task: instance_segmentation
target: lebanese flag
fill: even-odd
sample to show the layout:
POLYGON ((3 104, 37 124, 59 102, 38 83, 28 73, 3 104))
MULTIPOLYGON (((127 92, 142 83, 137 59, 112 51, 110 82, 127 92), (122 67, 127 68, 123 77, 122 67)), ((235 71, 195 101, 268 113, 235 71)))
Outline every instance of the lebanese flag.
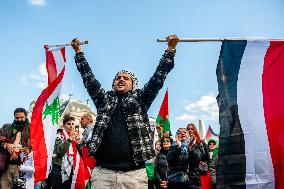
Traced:
POLYGON ((35 171, 34 178, 35 176, 35 182, 41 181, 47 178, 51 168, 52 158, 55 143, 56 135, 58 127, 58 123, 60 104, 59 95, 60 95, 63 78, 65 69, 66 58, 65 57, 65 48, 63 47, 50 50, 46 44, 45 48, 46 56, 46 67, 48 74, 48 85, 42 92, 38 98, 33 109, 31 120, 30 129, 30 141, 32 146, 34 163, 35 171))
POLYGON ((284 41, 224 41, 222 45, 221 51, 217 68, 217 77, 219 94, 217 100, 219 106, 220 138, 217 174, 217 188, 251 188, 255 189, 266 188, 271 188, 284 189, 284 82, 284 41))
POLYGON ((166 133, 167 131, 169 135, 170 133, 170 124, 169 119, 168 102, 168 89, 167 89, 162 103, 160 109, 159 113, 156 120, 156 123, 162 127, 162 134, 166 133))

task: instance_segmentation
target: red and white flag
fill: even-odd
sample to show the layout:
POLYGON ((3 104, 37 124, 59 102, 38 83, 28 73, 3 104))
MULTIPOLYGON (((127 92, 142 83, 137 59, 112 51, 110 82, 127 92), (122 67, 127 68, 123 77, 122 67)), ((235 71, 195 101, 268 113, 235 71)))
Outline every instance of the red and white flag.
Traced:
POLYGON ((63 47, 51 50, 45 45, 46 57, 46 67, 48 74, 48 86, 43 90, 41 94, 38 98, 33 109, 31 120, 30 129, 30 139, 32 147, 33 153, 35 172, 34 176, 35 178, 35 182, 41 181, 47 178, 50 171, 52 160, 52 156, 54 148, 57 130, 58 128, 58 122, 60 106, 60 102, 59 97, 61 90, 62 83, 64 75, 66 59, 65 56, 65 48, 63 47))
MULTIPOLYGON (((48 74, 48 85, 42 92, 35 104, 32 114, 30 129, 30 137, 33 153, 34 164, 35 172, 34 177, 36 182, 44 180, 47 178, 51 170, 52 158, 58 128, 58 122, 60 107, 60 102, 59 98, 64 75, 66 59, 65 56, 65 48, 63 47, 54 49, 50 49, 45 45, 46 53, 46 67, 48 74)), ((72 151, 74 158, 72 182, 71 189, 84 189, 87 182, 91 175, 91 170, 95 167, 95 162, 94 158, 88 155, 86 146, 82 150, 83 157, 81 157, 76 148, 75 142, 73 141, 70 147, 72 151)), ((66 134, 65 137, 70 138, 66 134)))
MULTIPOLYGON (((83 152, 83 156, 87 158, 90 158, 90 161, 86 161, 88 160, 82 158, 79 153, 76 147, 76 142, 74 141, 72 141, 67 153, 72 156, 73 156, 74 159, 72 169, 73 167, 73 173, 72 180, 71 189, 84 189, 88 181, 91 176, 91 170, 95 167, 88 166, 88 162, 94 162, 94 158, 90 156, 84 156, 85 153, 86 155, 86 149, 84 146, 82 152, 83 152)), ((62 133, 64 140, 67 140, 69 137, 68 133, 64 130, 62 133)))

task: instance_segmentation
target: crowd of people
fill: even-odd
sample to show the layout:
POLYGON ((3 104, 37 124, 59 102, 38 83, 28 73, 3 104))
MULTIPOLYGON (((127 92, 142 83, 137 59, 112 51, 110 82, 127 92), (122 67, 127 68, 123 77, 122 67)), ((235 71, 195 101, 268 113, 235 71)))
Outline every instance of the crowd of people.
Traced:
MULTIPOLYGON (((75 118, 69 115, 65 115, 63 121, 63 127, 58 130, 55 144, 52 162, 52 169, 47 180, 41 182, 34 186, 34 182, 29 182, 33 172, 32 164, 28 157, 32 155, 32 151, 29 141, 29 123, 26 110, 22 108, 17 108, 14 113, 15 119, 12 124, 5 124, 0 130, 1 152, 6 152, 1 154, 1 161, 0 165, 1 175, 1 188, 48 188, 59 189, 71 187, 71 180, 73 172, 72 167, 74 160, 69 148, 75 146, 79 151, 90 140, 94 128, 93 119, 90 114, 84 114, 81 118, 80 124, 83 131, 81 135, 75 127, 75 118)), ((145 162, 147 176, 148 184, 148 189, 177 188, 200 188, 208 183, 211 189, 216 188, 216 168, 218 156, 217 140, 211 139, 205 143, 200 137, 195 125, 191 123, 184 128, 179 128, 174 139, 169 133, 162 133, 162 138, 155 142, 155 156, 145 162)), ((88 184, 89 188, 97 179, 94 173, 88 184)))
POLYGON ((84 147, 88 147, 88 155, 96 160, 96 165, 86 187, 96 189, 123 188, 127 189, 164 188, 200 188, 206 184, 212 187, 216 182, 215 173, 217 154, 214 148, 216 141, 209 141, 208 145, 201 140, 194 124, 190 124, 185 128, 179 128, 174 141, 169 133, 161 133, 161 138, 156 144, 154 150, 153 139, 153 133, 150 128, 147 112, 163 85, 168 73, 174 68, 174 58, 179 38, 175 35, 167 36, 168 46, 153 75, 142 89, 138 89, 138 81, 133 73, 125 70, 119 71, 114 77, 111 91, 105 91, 93 73, 81 49, 80 42, 77 38, 73 39, 71 44, 75 52, 75 62, 84 84, 97 109, 96 121, 94 124, 90 114, 83 115, 81 119, 81 127, 85 130, 81 135, 75 127, 75 118, 69 115, 65 115, 62 128, 58 130, 52 158, 52 166, 49 176, 46 181, 33 184, 32 180, 34 169, 32 161, 32 149, 29 136, 30 128, 26 110, 22 108, 17 108, 14 113, 14 122, 3 126, 0 130, 0 151, 1 189, 8 189, 14 187, 38 188, 67 189, 71 188, 74 171, 74 153, 78 151, 81 155, 84 147))
POLYGON ((4 124, 2 128, 0 128, 0 189, 21 188, 52 188, 54 189, 71 188, 71 179, 73 174, 74 158, 74 147, 82 156, 81 149, 86 145, 87 141, 92 135, 93 119, 91 114, 84 114, 81 118, 80 124, 84 131, 80 136, 79 130, 75 128, 75 118, 69 115, 64 116, 62 128, 58 129, 52 159, 52 168, 48 178, 42 182, 34 184, 33 179, 34 176, 33 157, 32 149, 30 141, 30 123, 27 117, 27 111, 23 108, 17 108, 14 112, 14 120, 12 124, 4 124))
POLYGON ((153 189, 168 188, 195 189, 208 188, 212 189, 216 188, 216 168, 218 155, 218 151, 216 139, 209 139, 207 143, 201 139, 195 125, 191 123, 184 128, 179 128, 176 134, 175 141, 168 133, 164 134, 162 138, 155 143, 156 156, 150 161, 146 161, 146 168, 149 181, 148 182, 148 188, 153 189))

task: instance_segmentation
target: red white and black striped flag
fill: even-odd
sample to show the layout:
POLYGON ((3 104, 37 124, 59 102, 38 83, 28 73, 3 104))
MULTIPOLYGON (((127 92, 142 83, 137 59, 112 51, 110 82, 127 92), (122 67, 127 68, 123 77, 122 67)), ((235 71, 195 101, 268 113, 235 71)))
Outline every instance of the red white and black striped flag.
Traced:
POLYGON ((217 98, 220 114, 220 141, 219 156, 217 174, 217 184, 218 188, 251 188, 255 189, 266 188, 271 188, 284 189, 284 82, 284 41, 224 41, 222 46, 216 73, 217 75, 219 94, 217 98))

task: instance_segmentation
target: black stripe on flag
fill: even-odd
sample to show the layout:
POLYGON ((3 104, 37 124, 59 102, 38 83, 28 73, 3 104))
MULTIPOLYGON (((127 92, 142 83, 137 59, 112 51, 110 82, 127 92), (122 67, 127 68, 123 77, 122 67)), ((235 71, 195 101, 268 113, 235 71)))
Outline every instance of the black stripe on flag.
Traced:
POLYGON ((217 172, 217 188, 246 188, 245 178, 246 174, 246 168, 245 145, 244 136, 238 115, 237 94, 237 84, 239 71, 242 58, 247 42, 245 41, 223 41, 216 72, 217 77, 219 94, 217 98, 219 109, 220 137, 217 172))

